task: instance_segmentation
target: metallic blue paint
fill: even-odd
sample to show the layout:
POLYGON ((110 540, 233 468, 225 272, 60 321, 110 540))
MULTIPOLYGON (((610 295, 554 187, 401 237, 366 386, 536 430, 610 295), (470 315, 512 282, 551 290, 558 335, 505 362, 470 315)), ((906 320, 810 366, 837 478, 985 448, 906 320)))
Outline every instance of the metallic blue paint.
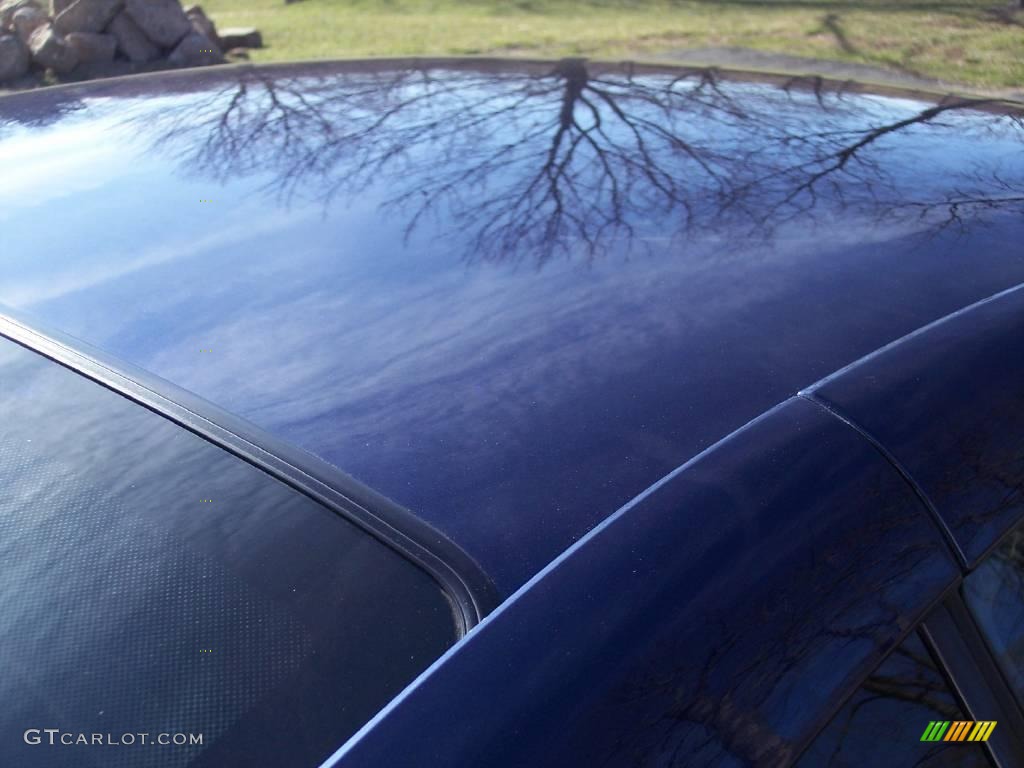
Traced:
POLYGON ((1024 517, 1024 287, 1017 287, 963 310, 849 367, 811 389, 809 393, 881 444, 918 485, 949 532, 966 566, 972 569, 1005 532, 1024 517))
POLYGON ((854 430, 806 399, 794 397, 708 450, 602 524, 493 613, 401 695, 326 765, 348 768, 409 764, 439 766, 706 766, 789 765, 842 700, 957 579, 957 566, 924 506, 898 472, 854 430))
POLYGON ((0 301, 178 385, 353 474, 439 528, 475 557, 506 596, 630 498, 736 428, 829 373, 950 312, 1024 280, 1021 123, 1010 108, 897 94, 871 95, 811 82, 569 61, 560 63, 386 62, 231 68, 92 83, 0 98, 0 301))

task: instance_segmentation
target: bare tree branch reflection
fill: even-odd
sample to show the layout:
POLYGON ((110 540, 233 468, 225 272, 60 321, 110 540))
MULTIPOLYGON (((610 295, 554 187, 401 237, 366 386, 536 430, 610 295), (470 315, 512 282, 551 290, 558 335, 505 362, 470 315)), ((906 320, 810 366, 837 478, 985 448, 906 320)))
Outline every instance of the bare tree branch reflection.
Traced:
POLYGON ((1000 666, 1018 696, 1024 694, 1024 604, 1024 529, 1018 526, 981 564, 979 568, 965 580, 964 597, 989 643, 1000 666))
MULTIPOLYGON (((607 726, 616 736, 596 765, 710 766, 728 764, 722 754, 743 765, 790 765, 801 755, 801 745, 785 736, 793 712, 820 705, 808 701, 815 675, 827 679, 830 672, 812 660, 864 655, 865 649, 881 647, 895 629, 909 629, 897 595, 934 555, 934 545, 926 542, 887 551, 880 543, 898 538, 914 526, 915 512, 894 505, 883 488, 866 486, 863 502, 885 510, 855 533, 813 550, 797 568, 787 570, 784 580, 765 572, 764 580, 788 585, 769 594, 744 594, 744 600, 735 604, 736 616, 722 617, 710 609, 704 621, 692 619, 665 632, 638 674, 618 690, 609 708, 623 713, 624 727, 607 726), (688 633, 700 634, 702 653, 694 656, 688 633), (762 628, 755 640, 748 634, 751 626, 762 628), (642 719, 630 719, 633 713, 643 713, 642 719)), ((847 707, 832 721, 826 738, 800 766, 874 764, 850 758, 875 744, 862 738, 891 716, 893 705, 907 708, 909 729, 923 729, 929 719, 958 719, 961 713, 925 647, 909 639, 870 675, 847 707)), ((916 748, 917 731, 910 746, 916 748)))
POLYGON ((80 110, 85 109, 85 103, 73 94, 58 89, 44 91, 35 98, 19 98, 13 108, 10 101, 0 101, 0 139, 11 129, 17 127, 44 128, 57 122, 80 110))
POLYGON ((298 196, 318 198, 326 206, 340 197, 354 201, 383 184, 387 190, 379 201, 409 238, 432 217, 458 236, 466 260, 532 260, 540 264, 557 255, 592 258, 610 250, 627 252, 697 231, 725 227, 760 237, 771 236, 782 223, 851 209, 881 219, 923 220, 940 228, 964 227, 998 211, 1024 208, 1024 182, 1015 173, 982 167, 940 189, 909 189, 890 165, 893 136, 931 130, 956 131, 960 114, 967 108, 991 108, 990 131, 1017 139, 1024 134, 1021 118, 979 100, 951 99, 915 112, 850 99, 817 81, 813 93, 722 82, 712 69, 639 74, 631 68, 594 67, 577 58, 531 71, 440 70, 425 66, 357 71, 324 77, 282 77, 256 70, 243 71, 236 80, 161 117, 157 145, 174 152, 181 146, 192 171, 224 181, 237 176, 261 176, 265 190, 288 202, 298 196))

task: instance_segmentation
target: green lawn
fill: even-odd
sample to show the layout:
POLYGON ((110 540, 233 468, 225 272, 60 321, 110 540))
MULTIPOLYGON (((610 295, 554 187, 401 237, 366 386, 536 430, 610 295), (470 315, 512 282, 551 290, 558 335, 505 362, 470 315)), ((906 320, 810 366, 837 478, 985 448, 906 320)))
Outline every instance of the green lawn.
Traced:
POLYGON ((432 54, 481 54, 541 56, 641 57, 680 47, 733 46, 872 64, 978 86, 1019 87, 1024 83, 1024 12, 1009 13, 997 0, 618 0, 506 0, 304 0, 286 6, 283 0, 200 0, 218 26, 251 25, 261 28, 267 48, 253 53, 254 61, 432 54))

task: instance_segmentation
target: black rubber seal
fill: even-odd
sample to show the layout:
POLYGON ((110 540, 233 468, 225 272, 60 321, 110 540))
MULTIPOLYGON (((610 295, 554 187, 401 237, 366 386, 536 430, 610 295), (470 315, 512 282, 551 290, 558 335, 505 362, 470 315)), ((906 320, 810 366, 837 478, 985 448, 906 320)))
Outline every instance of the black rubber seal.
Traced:
POLYGON ((325 506, 372 535, 430 574, 450 598, 460 635, 464 634, 500 603, 496 588, 481 567, 459 546, 410 511, 363 484, 331 464, 272 435, 244 419, 231 414, 212 403, 149 372, 119 360, 79 340, 44 326, 0 305, 0 335, 114 391, 163 416, 269 474, 325 506))

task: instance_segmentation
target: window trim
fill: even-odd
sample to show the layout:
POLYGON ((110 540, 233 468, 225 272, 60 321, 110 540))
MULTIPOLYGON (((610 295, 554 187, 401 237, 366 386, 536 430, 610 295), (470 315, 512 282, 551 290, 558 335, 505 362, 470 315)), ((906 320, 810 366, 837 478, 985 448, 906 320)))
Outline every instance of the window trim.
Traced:
POLYGON ((871 674, 889 658, 911 634, 918 633, 957 702, 968 716, 975 720, 980 706, 989 706, 993 718, 998 721, 1002 738, 985 743, 986 752, 993 765, 1002 768, 1024 763, 1024 716, 962 599, 961 590, 963 581, 961 577, 948 587, 894 642, 884 655, 839 697, 834 707, 819 713, 806 739, 794 754, 793 764, 797 763, 871 674), (978 689, 988 694, 989 701, 981 702, 978 689), (972 686, 964 681, 980 678, 980 682, 972 686))
POLYGON ((124 362, 64 333, 50 329, 0 304, 0 336, 85 377, 133 401, 218 446, 314 500, 360 528, 424 570, 437 582, 452 605, 458 637, 462 637, 500 603, 496 588, 478 564, 454 542, 413 513, 325 461, 282 440, 194 394, 140 368, 124 362))
POLYGON ((1005 768, 1024 763, 1024 741, 1020 738, 1024 730, 1024 719, 980 635, 961 597, 962 580, 928 615, 920 628, 933 656, 968 716, 974 719, 996 719, 999 724, 999 734, 985 744, 995 765, 1005 768))

